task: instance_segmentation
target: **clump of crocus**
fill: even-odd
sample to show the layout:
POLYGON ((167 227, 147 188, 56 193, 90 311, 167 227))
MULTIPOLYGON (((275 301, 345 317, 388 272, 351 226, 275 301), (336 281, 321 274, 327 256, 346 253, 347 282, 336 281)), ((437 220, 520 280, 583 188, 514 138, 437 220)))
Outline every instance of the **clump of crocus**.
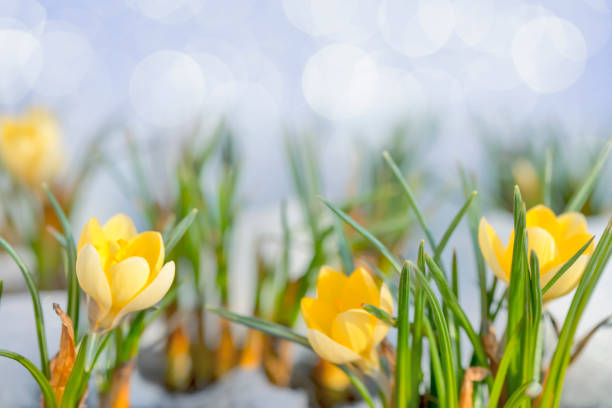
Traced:
POLYGON ((127 215, 119 214, 111 218, 103 227, 95 218, 90 219, 82 231, 77 250, 76 270, 79 284, 88 297, 90 328, 94 331, 106 331, 116 327, 124 316, 131 312, 146 309, 160 301, 170 288, 175 274, 175 262, 169 262, 164 265, 165 249, 161 233, 154 231, 138 233, 131 219, 127 215))
POLYGON ((391 315, 393 311, 393 300, 387 286, 383 284, 377 285, 371 275, 363 268, 356 269, 349 277, 327 266, 320 269, 317 284, 317 299, 303 298, 301 302, 301 313, 308 327, 307 336, 310 344, 316 353, 325 360, 336 364, 357 363, 368 369, 378 368, 378 355, 375 349, 385 337, 390 327, 364 310, 362 305, 369 304, 381 308, 391 315))
POLYGON ((54 117, 44 110, 38 109, 31 109, 21 116, 11 117, 0 117, 0 157, 5 168, 16 179, 31 187, 38 189, 42 182, 48 182, 56 178, 62 167, 64 158, 59 127, 54 117))
MULTIPOLYGON (((588 231, 586 219, 582 214, 575 212, 570 212, 557 216, 547 207, 543 205, 538 205, 529 210, 526 214, 526 228, 529 254, 533 250, 539 259, 541 278, 540 284, 543 288, 555 275, 558 270, 585 245, 593 237, 588 231)), ((505 247, 493 228, 483 216, 479 228, 479 243, 484 259, 497 277, 507 283, 510 279, 514 237, 513 230, 505 247)), ((567 294, 577 286, 593 251, 592 243, 575 262, 543 296, 543 300, 550 300, 567 294)))

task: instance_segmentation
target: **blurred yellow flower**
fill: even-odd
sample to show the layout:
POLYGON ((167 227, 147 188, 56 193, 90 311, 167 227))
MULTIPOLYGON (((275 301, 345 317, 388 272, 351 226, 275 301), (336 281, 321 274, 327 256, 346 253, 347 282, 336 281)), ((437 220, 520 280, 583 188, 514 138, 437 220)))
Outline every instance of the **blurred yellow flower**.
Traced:
POLYGON ((51 181, 59 174, 63 163, 63 154, 59 127, 54 117, 44 110, 36 109, 31 109, 19 117, 0 117, 0 158, 7 171, 20 181, 34 188, 38 188, 42 182, 51 181))
MULTIPOLYGON (((554 276, 556 272, 593 236, 588 232, 586 218, 580 213, 568 212, 557 217, 547 206, 539 205, 529 210, 526 215, 526 226, 529 254, 533 249, 538 257, 541 276, 540 284, 543 288, 554 276)), ((497 277, 508 283, 510 278, 513 249, 514 231, 511 232, 508 243, 505 247, 492 226, 482 217, 479 228, 479 243, 484 259, 497 277)), ((565 295, 577 286, 593 251, 593 243, 587 249, 553 286, 542 296, 545 301, 565 295)))
POLYGON ((328 267, 321 267, 317 283, 317 299, 303 298, 301 302, 301 312, 308 328, 307 335, 310 344, 316 353, 324 359, 335 364, 358 363, 367 369, 378 368, 378 357, 376 348, 386 335, 390 327, 362 309, 362 304, 369 304, 382 308, 390 314, 393 312, 393 302, 391 294, 386 285, 382 284, 379 288, 370 274, 362 268, 357 269, 349 276, 328 267))
POLYGON ((175 273, 175 262, 169 262, 164 265, 165 251, 163 240, 160 232, 148 231, 138 234, 132 221, 127 215, 119 214, 113 217, 102 227, 96 218, 90 219, 82 232, 77 249, 76 271, 80 286, 88 296, 88 302, 90 329, 94 331, 102 331, 109 330, 118 325, 121 319, 130 312, 149 308, 162 299, 169 289, 173 281, 175 273))

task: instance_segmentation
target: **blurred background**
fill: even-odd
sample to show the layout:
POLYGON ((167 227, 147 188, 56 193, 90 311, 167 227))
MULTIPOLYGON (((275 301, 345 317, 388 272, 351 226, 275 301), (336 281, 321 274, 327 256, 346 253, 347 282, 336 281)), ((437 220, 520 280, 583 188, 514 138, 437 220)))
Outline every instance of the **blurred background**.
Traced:
MULTIPOLYGON (((113 132, 126 130, 171 160, 183 137, 197 129, 207 132, 223 117, 235 133, 244 170, 241 188, 250 207, 276 202, 291 191, 284 157, 283 138, 286 133, 307 133, 316 139, 324 175, 324 190, 331 198, 341 195, 358 157, 355 146, 382 150, 393 131, 403 126, 414 140, 428 141, 418 158, 446 181, 459 162, 489 177, 495 172, 483 172, 493 148, 522 149, 542 158, 545 151, 537 149, 551 138, 559 140, 559 154, 570 151, 576 167, 587 163, 610 130, 612 47, 612 17, 608 0, 550 1, 433 0, 407 2, 399 0, 285 0, 281 1, 123 0, 100 1, 0 0, 0 105, 2 112, 17 113, 32 105, 45 106, 58 116, 67 147, 75 158, 91 138, 102 136, 120 164, 122 147, 113 148, 113 132)), ((89 215, 94 207, 103 219, 129 203, 102 174, 91 194, 85 194, 89 215)))
MULTIPOLYGON (((513 185, 518 183, 529 208, 542 201, 546 154, 552 156, 552 208, 559 213, 587 174, 612 131, 612 11, 611 0, 414 0, 223 0, 80 0, 0 0, 0 117, 17 117, 34 106, 50 111, 58 121, 63 143, 62 174, 54 181, 55 193, 70 214, 75 234, 91 216, 104 221, 117 212, 129 213, 141 229, 163 229, 172 214, 182 216, 194 206, 202 209, 205 237, 193 237, 193 272, 201 269, 206 283, 210 262, 198 258, 202 247, 215 250, 217 268, 235 278, 224 281, 220 303, 250 314, 255 293, 267 294, 258 269, 303 271, 323 260, 323 233, 331 223, 331 214, 314 198, 319 194, 341 205, 396 252, 411 258, 422 235, 408 211, 409 206, 380 154, 387 149, 398 163, 439 237, 464 199, 458 166, 475 176, 483 213, 509 232, 513 185), (214 165, 201 172, 208 158, 214 165), (297 237, 290 243, 286 229, 297 237), (284 255, 291 249, 291 266, 284 255)), ((11 230, 32 214, 13 194, 11 180, 0 176, 0 230, 21 245, 32 247, 31 264, 44 243, 47 225, 57 226, 35 190, 32 195, 40 220, 27 232, 11 230), (7 211, 21 208, 21 218, 7 211)), ((585 390, 607 394, 612 367, 608 367, 610 334, 598 338, 571 382, 568 402, 584 399, 585 390), (595 371, 603 375, 594 380, 582 374, 595 371)), ((607 186, 612 166, 606 166, 593 196, 583 207, 594 233, 600 235, 611 209, 612 195, 607 186)), ((458 249, 461 270, 468 271, 461 288, 469 315, 476 315, 475 270, 465 224, 450 245, 458 249)), ((611 273, 605 276, 587 323, 591 324, 610 311, 611 273)), ((376 263, 366 242, 347 232, 354 253, 376 263)), ((6 279, 6 289, 24 289, 17 269, 6 279)), ((569 298, 550 309, 562 317, 569 298)), ((10 340, 18 346, 24 336, 15 330, 10 340)), ((51 280, 43 287, 54 289, 61 285, 51 280)), ((286 278, 289 287, 299 281, 286 278)), ((59 257, 49 266, 57 269, 59 257)))

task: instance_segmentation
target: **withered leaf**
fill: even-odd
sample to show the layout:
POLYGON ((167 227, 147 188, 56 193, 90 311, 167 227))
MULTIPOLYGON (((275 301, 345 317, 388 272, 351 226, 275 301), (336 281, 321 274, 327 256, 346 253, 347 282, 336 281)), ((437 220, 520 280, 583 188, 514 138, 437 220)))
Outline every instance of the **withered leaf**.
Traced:
POLYGON ((481 381, 489 374, 489 370, 484 367, 469 367, 466 371, 463 378, 459 400, 459 408, 473 408, 473 392, 474 386, 472 382, 481 381))
POLYGON ((53 307, 55 312, 60 318, 62 322, 62 326, 59 351, 56 355, 50 362, 51 375, 50 384, 54 392, 58 404, 61 403, 62 397, 76 358, 76 351, 74 339, 74 332, 72 322, 69 316, 65 314, 59 305, 54 302, 53 307))

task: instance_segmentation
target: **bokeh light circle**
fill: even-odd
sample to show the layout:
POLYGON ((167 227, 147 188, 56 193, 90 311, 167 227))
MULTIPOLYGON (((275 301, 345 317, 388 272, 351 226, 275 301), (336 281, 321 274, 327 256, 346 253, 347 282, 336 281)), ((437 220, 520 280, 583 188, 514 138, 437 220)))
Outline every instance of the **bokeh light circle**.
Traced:
POLYGON ((39 75, 42 68, 43 59, 42 48, 38 39, 29 32, 15 29, 2 29, 0 32, 0 104, 7 105, 13 105, 18 103, 33 87, 39 75))
POLYGON ((283 0, 282 4, 285 15, 292 24, 302 31, 312 36, 325 36, 344 41, 363 41, 371 37, 377 29, 375 16, 378 5, 378 0, 283 0))
POLYGON ((166 128, 192 124, 202 113, 206 92, 206 80, 198 63, 190 56, 180 52, 168 50, 163 50, 152 53, 139 62, 133 70, 129 87, 130 98, 133 108, 142 121, 155 126, 166 128))
POLYGON ((302 88, 306 101, 314 111, 327 118, 334 120, 343 120, 363 114, 375 100, 379 78, 378 68, 372 57, 358 47, 344 44, 333 44, 325 47, 309 58, 302 75, 302 88))
POLYGON ((5 25, 6 20, 13 20, 18 22, 28 29, 27 30, 35 34, 40 34, 45 24, 47 14, 45 9, 37 0, 0 0, 0 23, 3 28, 9 28, 5 25))
POLYGON ((44 55, 44 62, 42 71, 36 87, 36 92, 45 99, 53 99, 62 97, 75 92, 83 79, 93 67, 95 59, 95 54, 87 38, 77 29, 67 24, 56 22, 47 25, 41 37, 44 55))
POLYGON ((454 7, 449 0, 418 0, 414 1, 396 0, 383 0, 380 6, 378 16, 378 25, 386 42, 395 50, 410 57, 420 57, 430 55, 436 52, 446 44, 453 32, 455 25, 454 7))
POLYGON ((546 16, 534 19, 523 26, 517 33, 512 44, 512 56, 516 70, 523 81, 533 90, 540 93, 549 93, 561 91, 569 87, 580 77, 583 72, 587 56, 587 48, 583 35, 575 25, 564 19, 546 16))
POLYGON ((201 12, 203 6, 201 0, 174 0, 170 1, 148 0, 126 0, 126 4, 146 17, 150 19, 166 23, 177 23, 185 21, 201 12))

